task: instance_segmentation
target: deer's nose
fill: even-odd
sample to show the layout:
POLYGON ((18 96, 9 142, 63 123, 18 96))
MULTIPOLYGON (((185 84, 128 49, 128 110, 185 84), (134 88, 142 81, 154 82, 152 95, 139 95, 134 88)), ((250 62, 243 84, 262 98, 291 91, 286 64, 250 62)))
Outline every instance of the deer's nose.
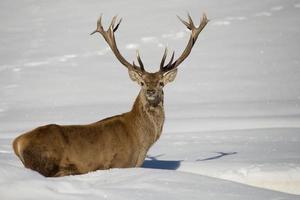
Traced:
POLYGON ((147 95, 151 96, 155 94, 156 92, 156 91, 152 89, 149 89, 145 92, 147 92, 147 95))

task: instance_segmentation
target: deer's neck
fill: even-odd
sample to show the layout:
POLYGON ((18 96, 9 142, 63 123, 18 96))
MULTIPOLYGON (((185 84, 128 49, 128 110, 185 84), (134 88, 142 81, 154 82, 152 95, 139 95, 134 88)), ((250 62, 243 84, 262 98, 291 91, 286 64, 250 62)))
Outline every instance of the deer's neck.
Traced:
POLYGON ((151 102, 148 101, 142 91, 140 91, 140 92, 136 99, 132 109, 131 112, 138 135, 141 137, 141 141, 145 141, 149 144, 150 143, 149 147, 160 137, 162 130, 164 122, 165 116, 164 117, 163 92, 161 95, 161 99, 160 97, 159 101, 151 102))

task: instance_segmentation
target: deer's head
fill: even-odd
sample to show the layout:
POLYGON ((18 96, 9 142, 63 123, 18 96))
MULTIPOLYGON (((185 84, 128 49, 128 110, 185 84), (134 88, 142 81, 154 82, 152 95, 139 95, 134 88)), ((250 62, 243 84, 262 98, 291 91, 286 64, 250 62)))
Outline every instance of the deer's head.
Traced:
POLYGON ((153 73, 150 73, 145 71, 141 73, 142 72, 138 72, 135 70, 128 70, 129 72, 130 79, 138 83, 141 87, 141 91, 143 95, 151 106, 155 107, 162 101, 163 97, 163 88, 167 83, 171 82, 175 79, 177 71, 177 69, 174 69, 166 73, 157 72, 153 73))
POLYGON ((171 82, 175 79, 177 72, 177 66, 181 63, 187 58, 191 51, 200 33, 209 21, 204 13, 202 18, 201 23, 198 28, 195 26, 189 14, 188 15, 188 22, 185 21, 178 17, 183 24, 191 31, 190 37, 187 45, 180 57, 174 61, 174 51, 169 62, 166 65, 165 62, 167 55, 167 48, 166 48, 160 63, 160 68, 158 72, 152 73, 146 71, 143 64, 138 51, 137 52, 137 57, 138 65, 134 62, 131 64, 122 56, 117 47, 114 33, 118 28, 122 20, 121 18, 117 24, 116 21, 117 17, 115 16, 112 20, 108 30, 105 31, 102 25, 102 15, 97 22, 97 29, 93 32, 91 34, 98 32, 103 36, 106 41, 117 58, 128 70, 130 78, 141 86, 142 93, 149 103, 150 105, 154 106, 158 105, 161 101, 163 96, 163 88, 167 83, 171 82))

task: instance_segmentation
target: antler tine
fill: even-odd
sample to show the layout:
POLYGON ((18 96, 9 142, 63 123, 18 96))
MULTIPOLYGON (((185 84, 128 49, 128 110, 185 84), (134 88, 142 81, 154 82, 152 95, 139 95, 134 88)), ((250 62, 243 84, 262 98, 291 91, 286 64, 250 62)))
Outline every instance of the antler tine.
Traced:
POLYGON ((122 18, 120 18, 120 19, 116 26, 113 30, 114 33, 118 28, 122 20, 122 18))
POLYGON ((140 57, 140 55, 139 50, 136 51, 137 55, 137 59, 139 63, 140 67, 140 69, 143 71, 145 71, 143 63, 140 57))
POLYGON ((171 58, 169 62, 166 66, 166 70, 167 69, 170 67, 171 67, 172 63, 174 59, 175 51, 173 51, 171 58))
POLYGON ((189 25, 192 27, 190 28, 195 28, 195 26, 191 17, 189 13, 187 13, 189 22, 189 25))
MULTIPOLYGON (((170 59, 170 60, 167 65, 163 66, 165 65, 161 65, 160 70, 161 72, 165 72, 169 71, 172 67, 173 59, 174 61, 175 51, 173 51, 172 55, 170 59)), ((166 54, 164 54, 164 61, 166 58, 166 54)))
POLYGON ((199 26, 197 29, 200 33, 202 30, 210 20, 208 19, 205 13, 203 13, 200 25, 199 26))
POLYGON ((187 13, 188 18, 188 22, 184 20, 178 16, 177 16, 182 23, 190 30, 192 30, 196 28, 191 17, 189 13, 187 13))
POLYGON ((191 30, 190 24, 177 15, 178 19, 189 29, 191 30))
POLYGON ((161 61, 160 66, 160 70, 163 70, 165 61, 167 56, 168 50, 168 48, 166 47, 161 61))
POLYGON ((104 30, 103 31, 102 20, 102 13, 97 21, 97 26, 96 30, 89 34, 91 35, 95 34, 93 33, 99 32, 101 35, 102 33, 104 30))
POLYGON ((114 29, 114 27, 117 17, 117 15, 116 15, 112 18, 111 23, 109 27, 109 29, 114 29))
POLYGON ((199 20, 203 21, 209 21, 207 18, 205 11, 202 16, 202 19, 199 20))

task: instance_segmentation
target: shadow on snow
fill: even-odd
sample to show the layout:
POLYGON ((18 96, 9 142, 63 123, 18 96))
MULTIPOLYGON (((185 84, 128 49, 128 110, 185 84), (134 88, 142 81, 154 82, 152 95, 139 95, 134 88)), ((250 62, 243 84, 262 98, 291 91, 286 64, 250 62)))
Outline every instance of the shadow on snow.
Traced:
POLYGON ((218 155, 202 159, 198 159, 195 161, 207 161, 221 158, 225 156, 237 154, 237 152, 226 152, 228 153, 224 152, 214 152, 218 154, 218 155))
POLYGON ((169 170, 174 170, 178 169, 182 160, 175 160, 177 161, 169 160, 158 160, 157 158, 163 155, 162 153, 161 155, 153 156, 148 155, 146 160, 144 162, 142 166, 142 168, 162 169, 169 170))
MULTIPOLYGON (((149 156, 145 157, 147 158, 144 162, 142 166, 142 168, 163 169, 168 170, 175 170, 179 168, 183 160, 158 160, 157 158, 161 156, 163 156, 163 154, 160 155, 154 156, 147 155, 149 156)), ((197 159, 196 161, 206 161, 218 159, 223 158, 221 157, 237 154, 237 152, 215 152, 215 153, 219 154, 214 156, 201 159, 197 159)))

